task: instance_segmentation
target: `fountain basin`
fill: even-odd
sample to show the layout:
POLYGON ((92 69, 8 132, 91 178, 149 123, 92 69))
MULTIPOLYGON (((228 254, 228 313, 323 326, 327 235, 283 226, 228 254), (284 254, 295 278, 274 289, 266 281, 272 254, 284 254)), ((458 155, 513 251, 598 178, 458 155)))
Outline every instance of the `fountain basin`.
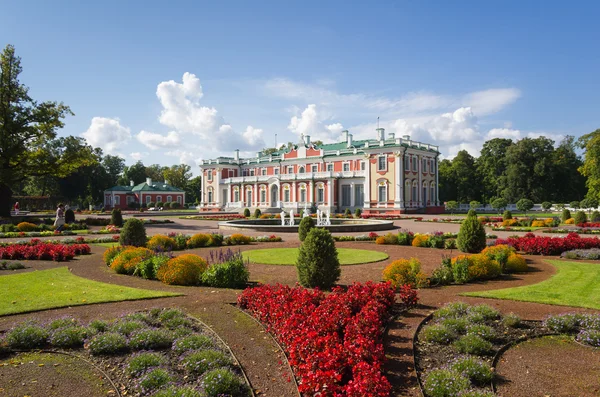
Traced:
MULTIPOLYGON (((297 233, 300 221, 300 219, 296 220, 295 225, 281 225, 281 220, 277 219, 257 219, 249 220, 240 219, 236 220, 218 222, 219 230, 226 230, 241 231, 248 230, 269 233, 297 233)), ((316 227, 321 227, 333 233, 338 232, 365 232, 389 230, 394 228, 393 221, 384 220, 362 219, 334 219, 330 219, 331 225, 316 227)))

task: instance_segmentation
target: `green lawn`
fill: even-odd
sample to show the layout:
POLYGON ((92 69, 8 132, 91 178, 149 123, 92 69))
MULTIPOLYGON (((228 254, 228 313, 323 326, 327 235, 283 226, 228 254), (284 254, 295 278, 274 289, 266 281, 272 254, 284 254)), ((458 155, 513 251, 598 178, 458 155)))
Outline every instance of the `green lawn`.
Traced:
POLYGON ((108 302, 154 298, 181 295, 173 293, 132 288, 98 282, 76 276, 69 272, 66 266, 53 269, 4 276, 0 276, 0 316, 54 308, 108 302))
POLYGON ((505 289, 467 293, 462 295, 471 296, 533 302, 557 305, 600 309, 600 264, 554 260, 547 261, 557 268, 557 273, 549 279, 534 285, 505 289))
MULTIPOLYGON (((270 249, 263 249, 247 251, 243 252, 244 259, 249 259, 251 263, 256 263, 274 265, 295 265, 298 254, 298 248, 274 248, 270 249)), ((368 250, 357 249, 337 248, 339 261, 341 265, 346 265, 361 264, 381 261, 390 257, 386 254, 381 252, 368 250)))

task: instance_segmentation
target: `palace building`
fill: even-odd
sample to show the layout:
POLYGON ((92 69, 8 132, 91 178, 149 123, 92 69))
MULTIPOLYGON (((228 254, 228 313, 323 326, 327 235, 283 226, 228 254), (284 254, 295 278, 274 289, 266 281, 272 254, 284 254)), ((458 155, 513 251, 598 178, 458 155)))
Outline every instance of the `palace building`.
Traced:
POLYGON ((378 128, 376 139, 356 140, 345 130, 339 143, 316 145, 312 144, 308 135, 304 136, 302 142, 289 149, 284 149, 268 154, 260 152, 253 158, 240 158, 238 149, 233 157, 221 157, 201 162, 202 185, 200 211, 241 211, 245 208, 267 210, 293 210, 297 213, 304 208, 313 206, 332 213, 360 208, 364 214, 441 213, 445 208, 440 205, 438 190, 438 146, 414 141, 408 135, 397 139, 392 133, 386 138, 384 128, 378 128))
POLYGON ((165 182, 153 182, 151 178, 146 178, 146 182, 136 185, 130 180, 130 186, 114 186, 104 191, 104 204, 105 209, 109 209, 116 208, 125 209, 129 208, 131 204, 141 205, 142 204, 148 205, 150 203, 166 203, 177 202, 181 207, 185 202, 185 191, 174 187, 165 182))

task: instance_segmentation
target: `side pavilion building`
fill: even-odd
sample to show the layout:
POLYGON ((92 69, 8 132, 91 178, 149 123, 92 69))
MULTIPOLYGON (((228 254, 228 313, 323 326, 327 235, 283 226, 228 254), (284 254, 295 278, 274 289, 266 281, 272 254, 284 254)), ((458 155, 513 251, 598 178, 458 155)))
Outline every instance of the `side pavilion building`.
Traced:
POLYGON ((343 131, 342 139, 339 143, 316 145, 312 144, 308 135, 303 136, 303 142, 290 149, 281 150, 268 154, 259 152, 255 158, 240 158, 238 149, 233 157, 221 157, 204 161, 200 164, 202 181, 200 211, 241 211, 245 208, 266 210, 271 209, 294 210, 297 214, 302 208, 314 206, 324 211, 339 212, 360 208, 364 214, 443 213, 444 207, 439 203, 438 180, 438 146, 414 141, 407 135, 397 139, 392 133, 386 138, 384 128, 378 128, 375 139, 357 140, 347 131, 343 131))

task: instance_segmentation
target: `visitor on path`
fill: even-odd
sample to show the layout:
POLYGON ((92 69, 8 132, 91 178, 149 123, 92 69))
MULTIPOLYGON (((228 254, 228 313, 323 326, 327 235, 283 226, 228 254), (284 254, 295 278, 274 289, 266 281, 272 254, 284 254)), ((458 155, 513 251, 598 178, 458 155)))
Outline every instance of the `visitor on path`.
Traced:
POLYGON ((63 229, 65 223, 64 212, 64 206, 61 202, 58 206, 56 213, 56 218, 54 224, 56 228, 55 230, 61 232, 63 229))
POLYGON ((17 202, 19 201, 15 202, 14 207, 14 212, 17 217, 19 214, 19 202, 17 202))

